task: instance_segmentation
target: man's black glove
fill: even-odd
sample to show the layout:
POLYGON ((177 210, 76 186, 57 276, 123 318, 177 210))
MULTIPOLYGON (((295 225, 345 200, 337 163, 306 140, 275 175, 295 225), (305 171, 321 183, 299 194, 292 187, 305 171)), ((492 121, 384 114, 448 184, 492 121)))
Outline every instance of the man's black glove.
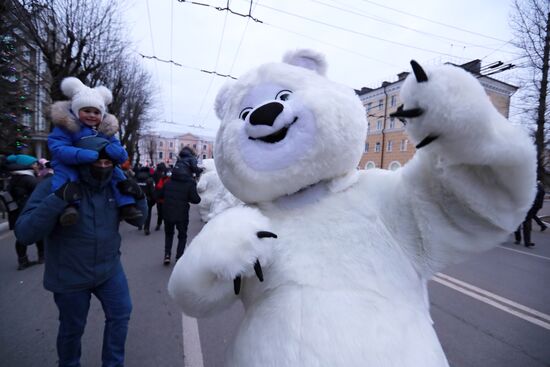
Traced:
POLYGON ((133 196, 135 199, 139 200, 144 198, 144 194, 140 187, 137 183, 132 180, 125 180, 118 183, 117 187, 123 195, 124 194, 133 196))
POLYGON ((81 192, 80 187, 77 183, 68 181, 54 192, 56 196, 65 201, 69 203, 80 200, 82 196, 81 192))

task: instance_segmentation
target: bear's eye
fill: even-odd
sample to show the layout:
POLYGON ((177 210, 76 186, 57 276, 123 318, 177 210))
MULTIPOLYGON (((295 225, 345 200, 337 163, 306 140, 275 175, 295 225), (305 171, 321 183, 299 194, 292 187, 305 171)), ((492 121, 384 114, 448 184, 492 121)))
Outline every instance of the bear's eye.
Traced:
POLYGON ((240 112, 239 117, 240 119, 245 120, 247 116, 250 112, 253 109, 250 107, 246 107, 240 112))
POLYGON ((278 100, 286 101, 290 96, 292 93, 292 91, 288 90, 283 90, 279 92, 278 92, 275 99, 278 100))

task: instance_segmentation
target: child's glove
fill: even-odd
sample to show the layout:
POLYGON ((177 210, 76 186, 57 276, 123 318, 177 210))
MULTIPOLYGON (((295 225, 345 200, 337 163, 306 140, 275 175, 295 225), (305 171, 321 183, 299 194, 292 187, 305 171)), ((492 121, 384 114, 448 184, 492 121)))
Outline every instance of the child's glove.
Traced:
POLYGON ((93 150, 87 149, 78 149, 77 153, 76 160, 79 164, 86 164, 96 162, 99 156, 98 152, 93 150))
POLYGON ((63 200, 69 203, 75 201, 80 200, 82 196, 81 192, 80 187, 77 183, 68 181, 54 192, 54 194, 63 200))
POLYGON ((144 198, 144 194, 139 185, 135 182, 131 180, 125 180, 118 183, 117 187, 123 195, 124 194, 133 196, 135 199, 139 200, 144 198))
POLYGON ((128 159, 128 155, 126 151, 121 145, 112 143, 110 143, 105 146, 105 151, 109 157, 113 160, 118 163, 122 163, 128 159))

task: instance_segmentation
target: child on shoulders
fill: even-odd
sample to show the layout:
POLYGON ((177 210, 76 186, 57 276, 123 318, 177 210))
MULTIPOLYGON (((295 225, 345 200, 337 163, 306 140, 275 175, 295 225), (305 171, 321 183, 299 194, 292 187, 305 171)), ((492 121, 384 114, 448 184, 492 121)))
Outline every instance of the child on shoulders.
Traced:
MULTIPOLYGON (((109 89, 103 86, 92 88, 85 86, 78 78, 68 77, 61 82, 61 91, 72 100, 55 102, 51 107, 51 117, 55 127, 48 137, 48 146, 52 156, 51 164, 54 170, 54 174, 52 178, 52 192, 56 191, 68 182, 78 182, 77 165, 90 164, 101 158, 110 159, 115 165, 120 164, 128 159, 128 154, 117 138, 113 137, 119 128, 117 119, 113 115, 106 113, 106 106, 112 102, 112 94, 109 89), (107 139, 110 143, 100 152, 76 147, 77 142, 93 136, 97 136, 107 139)), ((127 178, 119 167, 115 167, 112 174, 111 185, 117 205, 120 210, 120 218, 126 220, 140 218, 142 214, 136 207, 134 198, 131 191, 132 185, 128 185, 127 178)), ((60 222, 63 226, 74 225, 78 220, 78 201, 69 203, 59 218, 60 222)))

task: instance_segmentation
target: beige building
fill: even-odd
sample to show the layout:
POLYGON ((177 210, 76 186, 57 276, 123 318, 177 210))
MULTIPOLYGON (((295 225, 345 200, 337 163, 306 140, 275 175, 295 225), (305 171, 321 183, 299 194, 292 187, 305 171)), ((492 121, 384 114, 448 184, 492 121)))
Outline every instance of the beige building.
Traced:
MULTIPOLYGON (((389 115, 396 110, 401 103, 399 99, 399 92, 408 72, 397 73, 397 81, 391 82, 384 81, 380 87, 373 89, 364 87, 360 90, 356 91, 365 108, 368 122, 368 133, 362 158, 359 165, 360 169, 382 168, 394 170, 404 165, 414 154, 416 150, 406 133, 402 122, 395 118, 390 118, 389 115)), ((519 88, 487 76, 480 76, 481 60, 474 60, 459 66, 467 70, 477 77, 495 106, 499 112, 508 118, 511 97, 519 88)))
POLYGON ((138 143, 139 151, 139 163, 144 166, 154 166, 163 161, 166 165, 173 165, 177 160, 179 151, 185 146, 190 147, 196 152, 199 163, 204 159, 213 158, 213 138, 187 133, 184 134, 171 132, 154 132, 141 135, 138 143))

